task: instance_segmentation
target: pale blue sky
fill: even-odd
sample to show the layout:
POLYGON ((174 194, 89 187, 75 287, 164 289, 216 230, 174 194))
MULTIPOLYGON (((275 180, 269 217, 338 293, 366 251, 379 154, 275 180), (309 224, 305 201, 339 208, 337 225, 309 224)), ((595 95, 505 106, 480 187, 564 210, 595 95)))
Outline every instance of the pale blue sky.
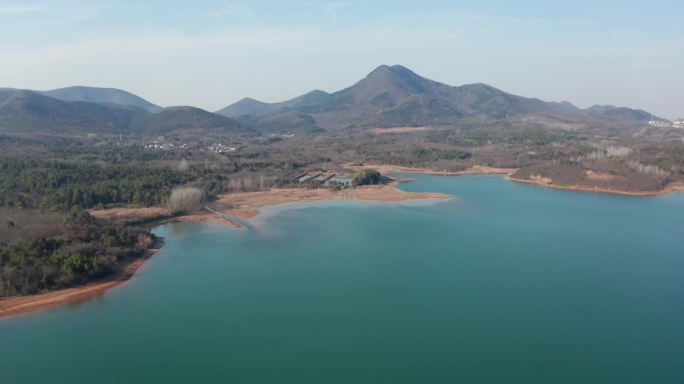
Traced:
POLYGON ((583 107, 598 103, 643 108, 667 118, 684 117, 684 0, 635 1, 631 0, 483 1, 313 1, 244 1, 18 0, 0 0, 0 86, 43 89, 74 85, 106 86, 127 89, 161 105, 196 105, 213 111, 246 96, 270 102, 290 98, 316 88, 332 92, 350 85, 381 64, 403 64, 425 77, 455 85, 481 81, 518 95, 558 101, 567 100, 583 107))

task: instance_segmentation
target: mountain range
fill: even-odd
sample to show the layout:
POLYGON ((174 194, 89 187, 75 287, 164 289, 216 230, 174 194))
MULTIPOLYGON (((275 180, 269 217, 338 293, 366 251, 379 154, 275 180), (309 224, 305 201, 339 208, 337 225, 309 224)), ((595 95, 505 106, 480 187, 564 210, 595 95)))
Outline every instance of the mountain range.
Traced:
POLYGON ((635 125, 651 120, 663 120, 645 111, 613 106, 595 106, 583 110, 567 102, 550 102, 514 95, 482 83, 452 86, 424 78, 404 67, 381 65, 351 87, 332 93, 316 90, 290 100, 276 103, 265 103, 248 97, 214 113, 191 107, 163 108, 129 92, 113 88, 71 87, 47 91, 0 89, 0 131, 96 132, 160 135, 187 130, 209 130, 219 132, 302 131, 311 132, 409 126, 450 126, 465 120, 485 123, 512 119, 516 120, 543 122, 553 125, 560 123, 577 127, 635 125))
POLYGON ((159 135, 178 133, 182 131, 212 131, 230 133, 256 133, 230 118, 193 107, 175 107, 161 108, 127 92, 113 89, 87 88, 78 87, 44 92, 10 89, 0 89, 0 132, 102 133, 120 134, 159 135))
POLYGON ((312 122, 315 126, 328 130, 405 126, 440 125, 457 123, 464 118, 476 118, 486 120, 502 120, 527 116, 535 116, 567 122, 589 122, 600 120, 604 122, 642 122, 650 120, 663 120, 647 112, 622 107, 596 106, 583 110, 567 102, 557 103, 513 95, 482 83, 459 86, 451 86, 424 78, 401 65, 390 66, 382 65, 352 86, 331 94, 320 91, 314 91, 288 101, 276 103, 264 103, 250 98, 244 99, 217 112, 259 129, 263 125, 271 127, 282 120, 286 126, 295 113, 299 120, 312 122))

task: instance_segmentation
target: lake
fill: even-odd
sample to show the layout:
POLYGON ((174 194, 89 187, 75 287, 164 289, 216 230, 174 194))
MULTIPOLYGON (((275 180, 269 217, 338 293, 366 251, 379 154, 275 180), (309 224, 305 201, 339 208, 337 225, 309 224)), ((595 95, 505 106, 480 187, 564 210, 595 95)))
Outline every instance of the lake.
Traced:
POLYGON ((457 383, 684 383, 684 193, 657 197, 627 197, 557 190, 508 182, 499 176, 446 177, 415 175, 416 181, 402 185, 403 190, 451 193, 452 200, 399 203, 337 202, 293 205, 271 209, 256 221, 255 230, 236 230, 207 224, 171 223, 155 230, 167 243, 130 282, 95 299, 68 307, 0 320, 0 383, 457 383))

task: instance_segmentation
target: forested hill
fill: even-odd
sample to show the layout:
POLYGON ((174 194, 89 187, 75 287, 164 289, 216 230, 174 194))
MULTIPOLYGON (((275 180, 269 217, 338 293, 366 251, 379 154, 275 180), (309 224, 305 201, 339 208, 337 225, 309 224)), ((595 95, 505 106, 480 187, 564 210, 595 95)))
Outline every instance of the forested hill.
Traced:
POLYGON ((86 132, 100 133, 107 132, 127 132, 129 124, 136 115, 147 113, 143 110, 132 107, 107 106, 102 104, 82 102, 66 102, 30 91, 18 90, 0 90, 0 132, 55 132, 59 133, 86 132))
POLYGON ((160 112, 163 108, 148 101, 134 94, 120 89, 110 88, 103 88, 79 86, 74 86, 45 91, 37 91, 41 94, 64 101, 78 101, 103 104, 138 107, 146 110, 150 112, 160 112))
POLYGON ((155 113, 135 106, 126 106, 80 101, 64 101, 35 92, 23 90, 3 89, 0 93, 0 132, 37 132, 70 134, 95 133, 153 135, 166 135, 184 131, 209 131, 219 133, 254 133, 231 118, 190 107, 174 107, 166 108, 155 113))
POLYGON ((457 86, 451 86, 422 77, 401 65, 389 66, 383 65, 374 70, 354 85, 332 94, 316 91, 285 102, 275 103, 265 103, 252 99, 244 99, 217 112, 237 119, 258 128, 265 124, 273 126, 274 122, 291 120, 293 112, 299 113, 299 120, 310 119, 317 127, 329 130, 339 130, 351 128, 365 128, 456 124, 477 119, 487 122, 517 119, 526 117, 568 123, 582 124, 588 126, 606 124, 616 125, 642 123, 648 120, 662 120, 646 112, 617 107, 583 110, 567 102, 557 103, 514 95, 482 83, 457 86))

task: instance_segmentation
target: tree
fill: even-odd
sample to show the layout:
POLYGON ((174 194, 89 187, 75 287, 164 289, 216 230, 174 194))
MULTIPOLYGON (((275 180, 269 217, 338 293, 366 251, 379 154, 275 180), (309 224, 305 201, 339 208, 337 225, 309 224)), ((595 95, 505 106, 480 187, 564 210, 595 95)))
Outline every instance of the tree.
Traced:
POLYGON ((187 159, 183 158, 180 162, 177 167, 178 171, 184 172, 189 170, 190 168, 189 161, 188 163, 187 159))
POLYGON ((204 196, 203 192, 199 188, 193 187, 177 187, 172 190, 169 199, 169 207, 173 212, 189 211, 197 209, 200 207, 204 196))
POLYGON ((371 185, 378 184, 381 180, 381 174, 377 170, 373 169, 362 169, 353 177, 352 183, 354 186, 371 185))
POLYGON ((7 220, 6 224, 7 226, 7 228, 13 228, 15 227, 15 223, 11 220, 7 220))

